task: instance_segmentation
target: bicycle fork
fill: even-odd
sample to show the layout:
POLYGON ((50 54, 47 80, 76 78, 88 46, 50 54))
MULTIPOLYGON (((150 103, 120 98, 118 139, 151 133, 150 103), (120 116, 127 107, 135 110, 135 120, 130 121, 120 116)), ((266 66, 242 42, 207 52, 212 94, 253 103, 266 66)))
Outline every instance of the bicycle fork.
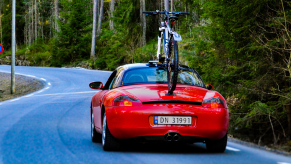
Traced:
POLYGON ((158 43, 157 54, 157 58, 160 59, 160 51, 161 41, 162 36, 160 37, 159 35, 158 37, 158 43))
POLYGON ((158 35, 158 44, 157 53, 157 57, 159 60, 159 64, 162 64, 164 62, 165 58, 160 51, 162 37, 163 39, 164 37, 163 42, 163 50, 165 55, 167 51, 166 49, 167 49, 168 40, 167 36, 168 37, 166 33, 167 31, 165 30, 168 30, 164 27, 159 27, 160 35, 159 37, 158 35))

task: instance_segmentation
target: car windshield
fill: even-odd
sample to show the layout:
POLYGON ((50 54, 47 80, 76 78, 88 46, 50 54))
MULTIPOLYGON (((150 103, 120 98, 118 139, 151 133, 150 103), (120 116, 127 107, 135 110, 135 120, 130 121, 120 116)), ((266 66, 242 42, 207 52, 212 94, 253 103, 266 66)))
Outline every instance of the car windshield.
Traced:
MULTIPOLYGON (((126 71, 124 74, 121 85, 126 85, 139 84, 158 83, 167 83, 167 73, 166 69, 163 69, 155 67, 149 67, 145 68, 142 68, 131 70, 126 71)), ((203 82, 196 73, 189 70, 188 71, 182 70, 180 70, 178 76, 178 81, 177 79, 178 84, 192 85, 195 86, 204 87, 204 83, 203 82)))

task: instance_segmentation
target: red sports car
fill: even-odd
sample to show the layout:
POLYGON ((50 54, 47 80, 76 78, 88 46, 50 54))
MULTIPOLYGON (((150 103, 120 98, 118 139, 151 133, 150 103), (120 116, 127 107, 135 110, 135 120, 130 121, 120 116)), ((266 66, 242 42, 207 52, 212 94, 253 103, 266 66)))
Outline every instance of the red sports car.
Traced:
POLYGON ((143 64, 130 64, 118 67, 110 76, 105 85, 98 81, 89 84, 90 88, 101 90, 92 97, 91 106, 91 136, 93 142, 102 142, 103 150, 115 150, 119 148, 121 142, 127 140, 141 142, 150 142, 154 141, 163 142, 184 142, 188 143, 201 142, 205 142, 208 150, 214 152, 224 152, 227 144, 227 135, 229 120, 229 113, 226 102, 222 95, 215 91, 211 91, 212 86, 204 83, 198 73, 192 68, 182 66, 178 75, 178 83, 173 95, 168 95, 167 76, 167 72, 164 68, 158 67, 153 63, 147 63, 143 64))

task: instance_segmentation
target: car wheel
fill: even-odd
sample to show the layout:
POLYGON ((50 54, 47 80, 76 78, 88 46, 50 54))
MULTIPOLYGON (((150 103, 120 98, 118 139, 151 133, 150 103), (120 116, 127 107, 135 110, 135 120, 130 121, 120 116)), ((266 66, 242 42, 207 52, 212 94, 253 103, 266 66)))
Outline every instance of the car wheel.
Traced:
POLYGON ((97 132, 95 128, 94 120, 94 116, 92 111, 91 118, 91 136, 92 142, 101 142, 102 138, 102 135, 97 132))
POLYGON ((118 150, 120 148, 120 144, 118 140, 117 139, 113 137, 108 128, 106 116, 106 114, 104 114, 103 121, 102 139, 102 144, 103 148, 105 151, 118 150))
POLYGON ((218 140, 207 140, 206 143, 206 147, 208 151, 213 152, 221 153, 225 151, 227 143, 227 133, 222 139, 218 140))

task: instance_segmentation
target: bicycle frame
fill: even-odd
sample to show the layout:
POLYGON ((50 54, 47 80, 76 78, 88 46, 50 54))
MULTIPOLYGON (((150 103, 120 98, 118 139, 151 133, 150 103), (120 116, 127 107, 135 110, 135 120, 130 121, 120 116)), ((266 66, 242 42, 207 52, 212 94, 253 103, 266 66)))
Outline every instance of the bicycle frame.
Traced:
POLYGON ((173 30, 169 24, 170 20, 169 18, 169 14, 172 14, 172 12, 164 12, 166 16, 165 21, 162 21, 161 23, 161 27, 159 27, 160 35, 159 37, 158 35, 158 43, 157 56, 158 60, 160 58, 160 54, 161 40, 163 37, 163 51, 166 55, 166 58, 168 58, 168 50, 169 38, 170 36, 174 37, 174 40, 177 41, 181 41, 182 39, 182 38, 177 32, 173 31, 173 30))

